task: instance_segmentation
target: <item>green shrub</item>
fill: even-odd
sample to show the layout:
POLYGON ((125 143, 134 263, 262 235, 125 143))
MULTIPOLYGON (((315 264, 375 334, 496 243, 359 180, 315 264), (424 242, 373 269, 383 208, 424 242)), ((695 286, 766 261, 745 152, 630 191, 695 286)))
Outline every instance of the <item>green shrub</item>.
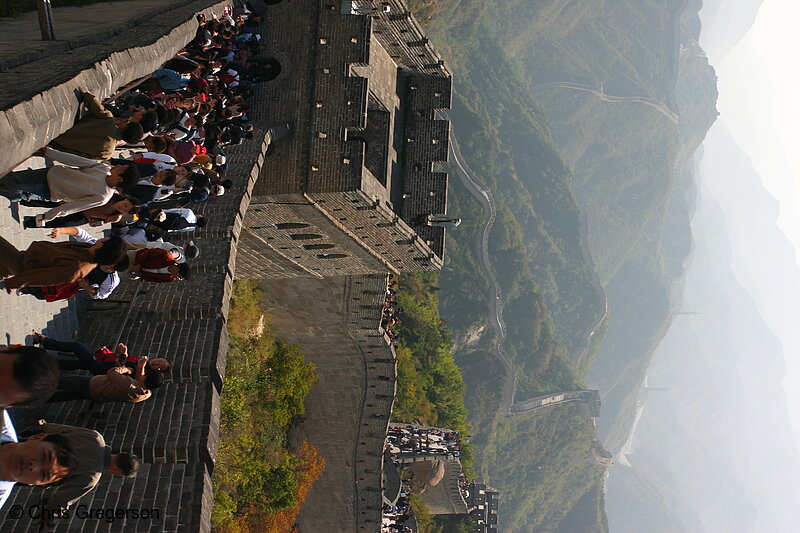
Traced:
MULTIPOLYGON (((391 417, 400 422, 421 422, 451 429, 466 437, 470 432, 464 400, 465 385, 451 349, 451 333, 439 316, 438 275, 433 272, 423 272, 401 276, 399 282, 398 303, 403 309, 398 352, 398 378, 396 404, 391 417)), ((469 477, 472 473, 473 456, 471 446, 464 440, 461 446, 461 463, 469 477)))
POLYGON ((311 465, 287 446, 287 435, 293 420, 304 414, 304 401, 316 377, 313 364, 307 363, 299 347, 278 339, 264 321, 260 301, 263 294, 254 281, 235 281, 228 320, 229 346, 226 364, 226 375, 220 400, 221 422, 221 437, 213 479, 215 497, 212 512, 212 525, 221 530, 238 518, 256 513, 270 513, 294 507, 300 483, 311 465))

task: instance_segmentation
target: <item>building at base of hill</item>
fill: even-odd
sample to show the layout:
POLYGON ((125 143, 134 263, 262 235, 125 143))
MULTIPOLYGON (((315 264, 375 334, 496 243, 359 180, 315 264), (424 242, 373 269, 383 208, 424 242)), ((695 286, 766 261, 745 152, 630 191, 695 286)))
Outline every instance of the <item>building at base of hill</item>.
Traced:
POLYGON ((467 499, 470 510, 469 515, 474 520, 475 528, 474 533, 497 533, 498 527, 499 491, 485 484, 473 483, 469 487, 469 495, 467 499))
POLYGON ((390 422, 385 444, 384 469, 387 474, 394 467, 398 470, 391 475, 384 475, 382 491, 386 508, 394 511, 394 505, 401 493, 416 493, 421 496, 431 515, 468 515, 475 526, 474 532, 497 532, 499 492, 485 484, 468 481, 460 462, 461 436, 450 429, 390 422))

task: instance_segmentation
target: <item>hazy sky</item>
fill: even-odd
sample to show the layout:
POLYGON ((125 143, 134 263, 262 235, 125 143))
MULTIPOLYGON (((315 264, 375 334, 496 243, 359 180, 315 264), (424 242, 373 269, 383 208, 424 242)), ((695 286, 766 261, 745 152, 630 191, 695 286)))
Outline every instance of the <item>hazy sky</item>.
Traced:
MULTIPOLYGON (((766 188, 780 203, 778 226, 794 245, 796 256, 800 246, 800 186, 800 150, 797 145, 800 138, 800 70, 797 66, 797 52, 800 48, 800 32, 796 26, 800 16, 800 3, 796 0, 764 0, 754 25, 748 34, 725 58, 709 57, 719 76, 719 122, 730 131, 738 145, 748 153, 766 188)), ((800 331, 800 312, 773 329, 785 343, 786 376, 784 382, 796 442, 800 443, 800 331)), ((770 301, 768 311, 800 309, 800 294, 784 294, 782 302, 770 301)))

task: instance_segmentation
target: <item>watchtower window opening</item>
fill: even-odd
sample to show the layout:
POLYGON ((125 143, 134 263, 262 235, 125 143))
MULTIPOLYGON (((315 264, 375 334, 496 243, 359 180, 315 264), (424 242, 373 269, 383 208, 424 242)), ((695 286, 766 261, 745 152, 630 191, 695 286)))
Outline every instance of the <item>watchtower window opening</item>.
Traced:
POLYGON ((278 229, 299 229, 308 227, 309 225, 305 223, 295 222, 287 222, 283 223, 278 223, 274 225, 278 229))

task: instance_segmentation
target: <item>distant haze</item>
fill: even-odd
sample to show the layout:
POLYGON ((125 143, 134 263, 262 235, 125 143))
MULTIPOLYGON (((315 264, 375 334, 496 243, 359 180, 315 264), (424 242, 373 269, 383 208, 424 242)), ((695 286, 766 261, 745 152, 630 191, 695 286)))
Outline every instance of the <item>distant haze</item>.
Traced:
POLYGON ((695 248, 686 273, 685 290, 675 295, 673 324, 655 353, 648 374, 648 386, 657 389, 640 394, 640 422, 626 452, 632 468, 618 465, 612 469, 607 500, 610 530, 623 532, 786 533, 800 530, 800 358, 800 186, 800 151, 796 145, 800 137, 800 73, 795 65, 800 35, 795 24, 800 20, 800 3, 795 0, 708 0, 700 14, 703 24, 700 41, 718 75, 718 120, 709 132, 697 160, 697 209, 691 225, 695 248))
MULTIPOLYGON (((752 294, 763 317, 783 344, 786 369, 784 385, 795 442, 800 442, 800 327, 800 270, 790 267, 798 265, 797 251, 800 247, 800 220, 798 180, 800 176, 800 151, 797 144, 800 139, 800 71, 796 66, 800 37, 797 27, 800 16, 800 3, 793 0, 765 0, 758 12, 755 23, 745 38, 723 57, 714 57, 715 44, 703 40, 714 36, 714 32, 701 33, 701 44, 709 50, 709 58, 719 75, 719 126, 726 127, 734 141, 748 153, 753 167, 761 178, 764 186, 779 203, 777 225, 794 247, 795 256, 793 265, 770 265, 769 258, 743 257, 746 263, 738 264, 734 260, 734 270, 758 284, 757 291, 752 294)), ((702 172, 715 172, 714 161, 703 160, 702 172)), ((735 10, 734 3, 729 3, 729 10, 735 10)), ((701 10, 701 19, 707 13, 701 10)))

